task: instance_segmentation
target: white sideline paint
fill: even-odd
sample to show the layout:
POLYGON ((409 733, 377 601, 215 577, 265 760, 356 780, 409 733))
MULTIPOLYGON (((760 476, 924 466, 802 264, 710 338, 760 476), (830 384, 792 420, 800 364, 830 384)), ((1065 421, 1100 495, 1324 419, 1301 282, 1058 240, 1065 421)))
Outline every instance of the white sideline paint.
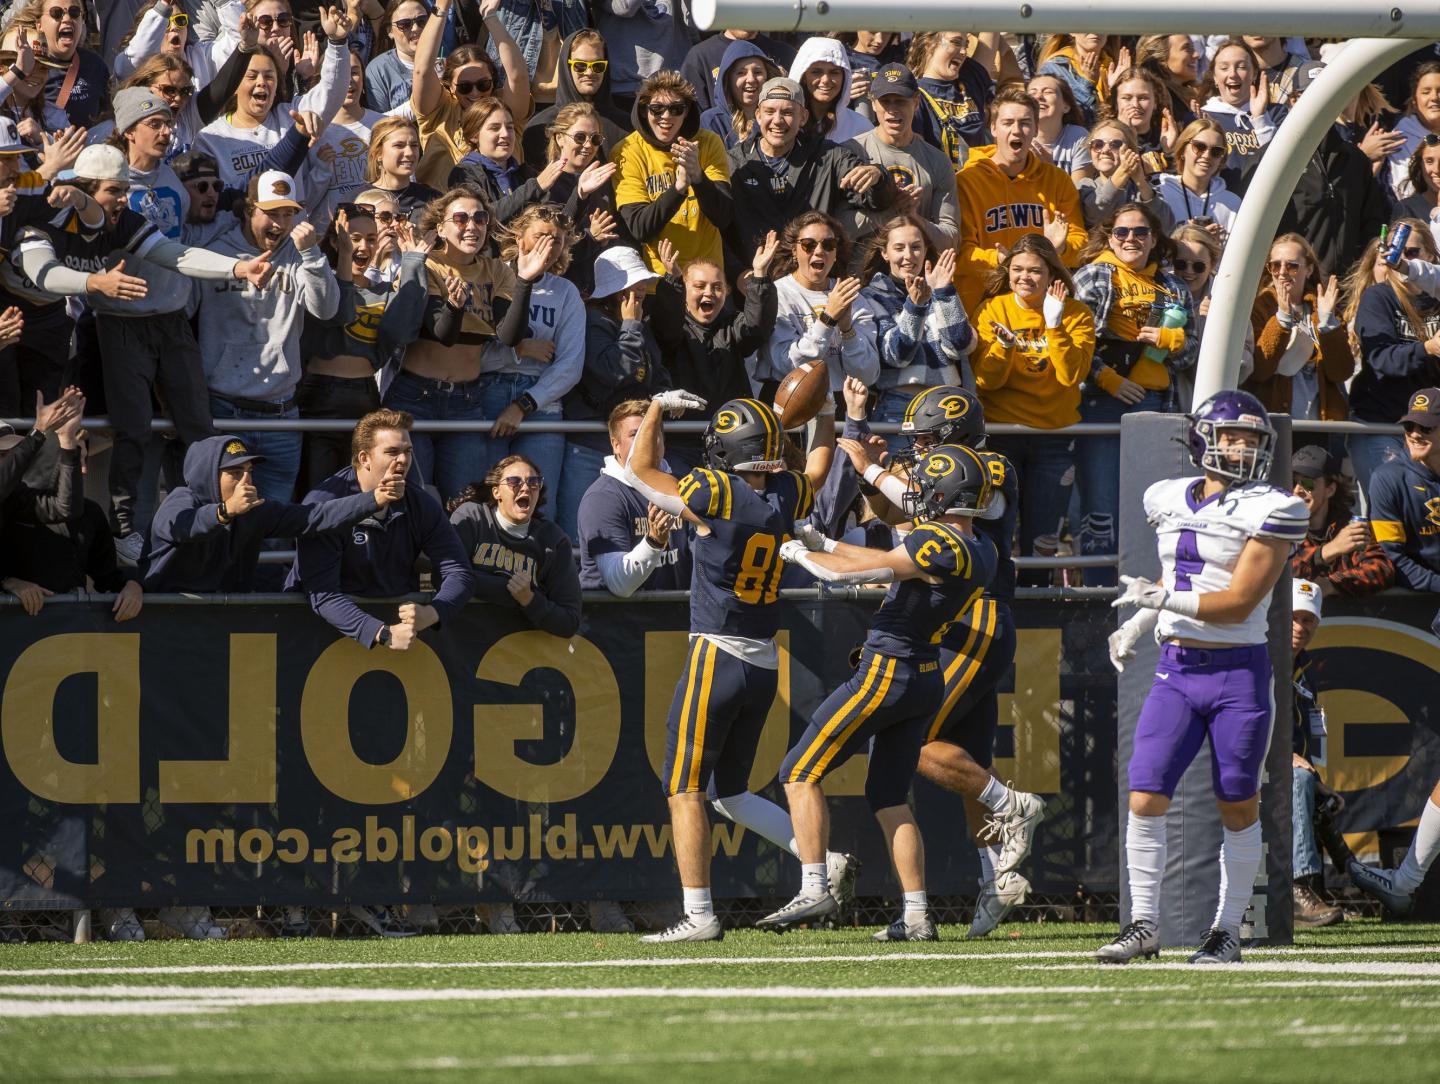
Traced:
MULTIPOLYGON (((1374 977, 1407 977, 1440 979, 1440 963, 1350 961, 1316 962, 1300 960, 1262 960, 1204 966, 1225 968, 1232 971, 1268 973, 1311 974, 1324 976, 1355 975, 1374 977)), ((1148 962, 1139 966, 1144 970, 1177 970, 1196 971, 1195 965, 1177 962, 1148 962)), ((1057 965, 1021 966, 1018 971, 1090 970, 1092 965, 1057 965)))
MULTIPOLYGON (((164 965, 125 967, 69 967, 0 969, 0 977, 9 978, 102 975, 159 975, 306 972, 361 970, 452 970, 497 969, 536 970, 600 968, 654 968, 778 964, 868 963, 886 961, 953 961, 959 963, 993 960, 1060 959, 1093 960, 1092 951, 1038 950, 982 953, 906 952, 843 955, 668 958, 568 961, 332 961, 279 964, 231 965, 164 965)), ((1438 954, 1440 946, 1414 944, 1353 947, 1246 948, 1245 956, 1383 955, 1438 954)))

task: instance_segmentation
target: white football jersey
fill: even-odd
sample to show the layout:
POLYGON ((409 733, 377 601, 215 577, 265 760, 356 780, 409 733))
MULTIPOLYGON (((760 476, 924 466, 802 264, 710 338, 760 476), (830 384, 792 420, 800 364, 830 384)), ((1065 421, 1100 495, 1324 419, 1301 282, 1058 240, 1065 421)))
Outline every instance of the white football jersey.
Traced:
MULTIPOLYGON (((1233 570, 1248 539, 1279 539, 1296 544, 1306 537, 1309 521, 1308 509, 1294 494, 1259 481, 1235 486, 1205 501, 1197 500, 1202 480, 1194 476, 1157 482, 1148 488, 1143 499, 1147 519, 1157 530, 1163 584, 1172 591, 1217 592, 1229 587, 1233 570)), ((1267 640, 1268 596, 1238 625, 1207 622, 1161 610, 1156 632, 1161 641, 1171 637, 1240 645, 1261 644, 1267 640)))

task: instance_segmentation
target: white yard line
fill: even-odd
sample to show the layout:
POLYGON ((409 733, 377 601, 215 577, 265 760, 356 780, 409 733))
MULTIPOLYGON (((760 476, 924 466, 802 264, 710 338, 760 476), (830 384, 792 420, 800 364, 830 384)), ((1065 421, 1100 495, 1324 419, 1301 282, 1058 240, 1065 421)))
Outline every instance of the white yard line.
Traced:
MULTIPOLYGON (((1355 975, 1377 977, 1411 977, 1440 979, 1440 963, 1425 963, 1382 961, 1337 961, 1317 962, 1298 960, 1252 960, 1233 964, 1207 965, 1204 969, 1182 962, 1147 962, 1136 966, 1135 971, 1168 970, 1183 970, 1198 974, 1209 968, 1222 968, 1228 973, 1268 973, 1309 974, 1324 977, 1339 975, 1355 975)), ((1054 971, 1093 970, 1107 965, 1093 964, 1056 964, 1052 965, 1020 965, 1019 971, 1054 971)))

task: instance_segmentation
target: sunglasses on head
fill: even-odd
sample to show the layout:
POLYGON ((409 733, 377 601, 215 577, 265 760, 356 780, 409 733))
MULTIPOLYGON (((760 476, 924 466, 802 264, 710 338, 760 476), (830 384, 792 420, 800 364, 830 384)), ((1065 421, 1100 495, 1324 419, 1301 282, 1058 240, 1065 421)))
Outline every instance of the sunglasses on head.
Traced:
POLYGON ((1433 133, 1427 133, 1423 138, 1423 145, 1431 147, 1440 146, 1440 136, 1433 133))
POLYGON ((1178 258, 1173 261, 1173 265, 1177 272, 1186 273, 1203 274, 1208 271, 1209 267, 1208 263, 1204 260, 1186 260, 1182 258, 1178 258))
POLYGON ((1197 156, 1205 157, 1222 158, 1227 154, 1227 150, 1225 146, 1192 141, 1189 145, 1195 152, 1197 156))
POLYGON ((583 147, 591 145, 600 146, 603 137, 598 133, 572 133, 567 134, 576 147, 583 147))
POLYGON ((189 15, 182 12, 170 15, 168 21, 168 25, 170 29, 183 29, 188 27, 189 23, 189 15))
POLYGON ((353 202, 343 202, 337 205, 337 213, 344 213, 348 218, 361 217, 375 217, 375 209, 373 205, 353 202))
POLYGON ((818 248, 825 252, 834 252, 837 248, 837 240, 833 237, 827 237, 822 239, 808 238, 798 239, 797 244, 805 253, 813 253, 818 248))
POLYGON ((418 31, 426 21, 426 17, 415 17, 417 18, 399 19, 392 22, 391 27, 398 30, 403 34, 409 35, 414 31, 418 31))
POLYGON ((1112 152, 1118 151, 1125 146, 1125 140, 1118 138, 1106 140, 1106 139, 1095 138, 1090 141, 1090 146, 1092 150, 1108 150, 1112 152))
POLYGON ((474 213, 459 211, 452 212, 448 219, 459 228, 464 229, 473 224, 478 227, 486 226, 491 218, 488 211, 482 210, 474 213))
POLYGON ((458 81, 454 84, 456 95, 463 96, 474 93, 483 94, 489 93, 494 88, 494 80, 483 78, 471 81, 467 80, 458 81))
POLYGON ((275 27, 286 28, 292 25, 293 19, 291 14, 283 12, 273 16, 267 15, 256 17, 256 22, 260 29, 267 32, 275 27))
POLYGON ((1124 240, 1132 237, 1136 240, 1145 240, 1151 236, 1151 227, 1147 225, 1135 227, 1116 226, 1112 228, 1112 236, 1117 239, 1124 240))
POLYGON ((1288 270, 1293 272, 1301 270, 1303 265, 1301 261, 1291 260, 1271 259, 1267 265, 1268 269, 1272 274, 1277 273, 1282 270, 1288 270))
POLYGON ((666 115, 677 118, 684 116, 688 108, 686 104, 681 102, 657 103, 653 102, 647 105, 647 114, 653 118, 658 118, 666 115))
POLYGON ((508 486, 513 490, 517 491, 522 488, 537 489, 543 484, 543 477, 536 475, 529 475, 524 477, 516 476, 507 476, 501 479, 501 484, 508 486))
POLYGON ((570 69, 574 74, 581 75, 592 73, 596 75, 603 75, 608 68, 608 60, 601 59, 588 61, 584 60, 569 59, 567 62, 570 69))
POLYGON ((68 16, 72 20, 80 20, 84 13, 82 8, 78 6, 72 5, 66 8, 54 7, 47 9, 48 16, 53 20, 58 22, 68 16))

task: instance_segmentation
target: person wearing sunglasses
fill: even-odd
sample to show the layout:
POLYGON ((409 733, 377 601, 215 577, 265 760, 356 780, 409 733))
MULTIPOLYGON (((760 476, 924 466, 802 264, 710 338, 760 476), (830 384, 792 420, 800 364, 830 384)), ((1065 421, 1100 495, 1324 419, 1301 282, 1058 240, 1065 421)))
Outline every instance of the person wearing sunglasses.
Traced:
MULTIPOLYGON (((1176 253, 1171 262, 1177 276, 1187 287, 1195 304, 1197 337, 1203 341, 1205 322, 1208 315, 1213 277, 1221 258, 1221 245, 1212 232, 1203 226, 1191 223, 1179 226, 1170 234, 1176 245, 1176 253)), ((1188 413, 1194 401, 1194 370, 1172 373, 1177 409, 1188 413)), ((1238 376, 1241 383, 1248 379, 1254 367, 1254 330, 1247 322, 1238 376)))
MULTIPOLYGON (((1183 282, 1168 268, 1176 249, 1152 210, 1139 203, 1124 205, 1080 253, 1081 265, 1074 276, 1077 299, 1089 306, 1094 314, 1097 348, 1081 394, 1081 421, 1088 423, 1117 423, 1129 412, 1175 410, 1174 374, 1194 368, 1198 347, 1193 300, 1183 282)), ((1100 555, 1117 553, 1121 447, 1119 436, 1083 437, 1076 451, 1076 486, 1081 518, 1076 535, 1081 555, 1100 555)), ((1113 586, 1117 581, 1114 567, 1085 571, 1086 585, 1113 586)))
POLYGON ((633 131, 612 151, 611 158, 619 167, 615 182, 617 208, 629 234, 644 245, 644 256, 654 272, 664 273, 656 246, 662 238, 675 246, 683 262, 702 258, 724 266, 724 249, 720 231, 730 225, 734 212, 730 182, 731 169, 722 140, 712 131, 701 129, 692 87, 673 71, 661 71, 647 79, 639 91, 632 114, 633 131))
POLYGON ((747 40, 733 41, 726 50, 714 78, 712 98, 718 103, 701 113, 701 126, 718 134, 728 150, 748 139, 755 132, 757 107, 761 88, 770 79, 783 74, 780 68, 755 44, 747 40))
POLYGON ((605 41, 594 29, 586 28, 575 32, 563 41, 559 55, 554 103, 539 111, 526 122, 521 140, 525 161, 533 163, 555 160, 547 155, 550 131, 560 112, 568 106, 584 103, 592 106, 597 114, 601 139, 600 156, 608 161, 611 150, 623 140, 630 130, 630 116, 612 100, 610 66, 605 41))
MULTIPOLYGON (((1386 260, 1389 241, 1377 243, 1375 253, 1367 268, 1358 266, 1348 279, 1347 313, 1353 303, 1353 331, 1361 367, 1349 386, 1351 420, 1394 426, 1415 392, 1440 382, 1440 275, 1435 244, 1424 222, 1400 218, 1390 228, 1391 233, 1403 223, 1412 226, 1408 241, 1395 266, 1386 260)), ((1405 439, 1386 433, 1348 433, 1347 450, 1364 501, 1368 500, 1371 477, 1383 463, 1404 458, 1408 452, 1405 439)))
POLYGON ((422 158, 416 177, 420 182, 443 190, 454 167, 476 149, 464 133, 464 118, 468 108, 486 97, 497 97, 506 104, 512 118, 527 118, 532 110, 530 76, 525 59, 499 14, 500 0, 485 0, 480 6, 484 31, 489 34, 504 71, 502 80, 500 70, 481 45, 469 44, 451 49, 445 57, 441 74, 435 73, 440 48, 448 27, 453 0, 437 0, 416 47, 410 103, 421 134, 422 158))
POLYGON ((198 40, 194 35, 189 16, 177 4, 173 6, 166 0, 154 0, 141 9, 129 33, 112 55, 115 78, 127 79, 149 59, 159 55, 173 56, 185 61, 195 74, 199 85, 207 84, 214 79, 218 70, 236 49, 237 39, 233 33, 207 41, 198 40))
POLYGON ((1221 174, 1228 154, 1226 134, 1222 126, 1208 115, 1189 123, 1181 133, 1173 151, 1177 172, 1158 175, 1152 182, 1177 224, 1196 222, 1209 228, 1223 246, 1240 208, 1240 197, 1231 191, 1221 174))
POLYGON ((1088 134, 1089 153, 1093 176, 1076 181, 1087 228, 1095 229, 1110 219, 1119 208, 1127 203, 1142 203, 1155 212, 1167 232, 1174 227, 1173 216, 1151 183, 1135 133, 1123 120, 1105 120, 1096 125, 1088 134))
POLYGON ((390 0, 385 9, 385 48, 365 66, 366 105, 369 110, 384 114, 409 100, 413 89, 414 67, 419 41, 429 17, 428 7, 419 0, 390 0))
POLYGON ((66 114, 68 124, 89 128, 108 111, 110 104, 110 67, 103 57, 81 45, 87 33, 85 7, 77 0, 32 0, 19 8, 7 30, 26 29, 41 67, 46 68, 45 99, 66 114), (45 47, 41 49, 37 46, 43 36, 45 47))
POLYGON ((1317 583, 1323 595, 1340 594, 1358 598, 1388 589, 1394 581, 1394 565, 1374 537, 1368 521, 1355 515, 1355 497, 1351 482, 1344 476, 1341 459, 1319 445, 1306 445, 1292 455, 1293 494, 1309 508, 1309 530, 1306 540, 1298 544, 1291 558, 1292 576, 1317 583))
POLYGON ((70 125, 66 112, 47 100, 46 87, 51 69, 41 62, 34 47, 36 30, 12 26, 0 38, 0 79, 8 88, 0 104, 0 112, 15 121, 20 138, 32 147, 40 148, 44 134, 68 129, 70 125))
POLYGON ((1254 371, 1241 387, 1253 394, 1273 413, 1287 413, 1296 419, 1343 421, 1350 417, 1345 385, 1355 373, 1355 359, 1350 347, 1348 332, 1339 319, 1340 286, 1334 274, 1324 279, 1313 249, 1301 235, 1287 232, 1272 242, 1260 288, 1252 308, 1251 323, 1256 342, 1254 371))
POLYGON ((558 205, 580 232, 565 276, 585 295, 593 283, 594 260, 616 243, 630 244, 615 204, 612 182, 619 168, 603 154, 603 118, 594 106, 585 102, 573 102, 556 112, 548 134, 546 153, 547 170, 559 169, 545 191, 545 201, 558 205))

